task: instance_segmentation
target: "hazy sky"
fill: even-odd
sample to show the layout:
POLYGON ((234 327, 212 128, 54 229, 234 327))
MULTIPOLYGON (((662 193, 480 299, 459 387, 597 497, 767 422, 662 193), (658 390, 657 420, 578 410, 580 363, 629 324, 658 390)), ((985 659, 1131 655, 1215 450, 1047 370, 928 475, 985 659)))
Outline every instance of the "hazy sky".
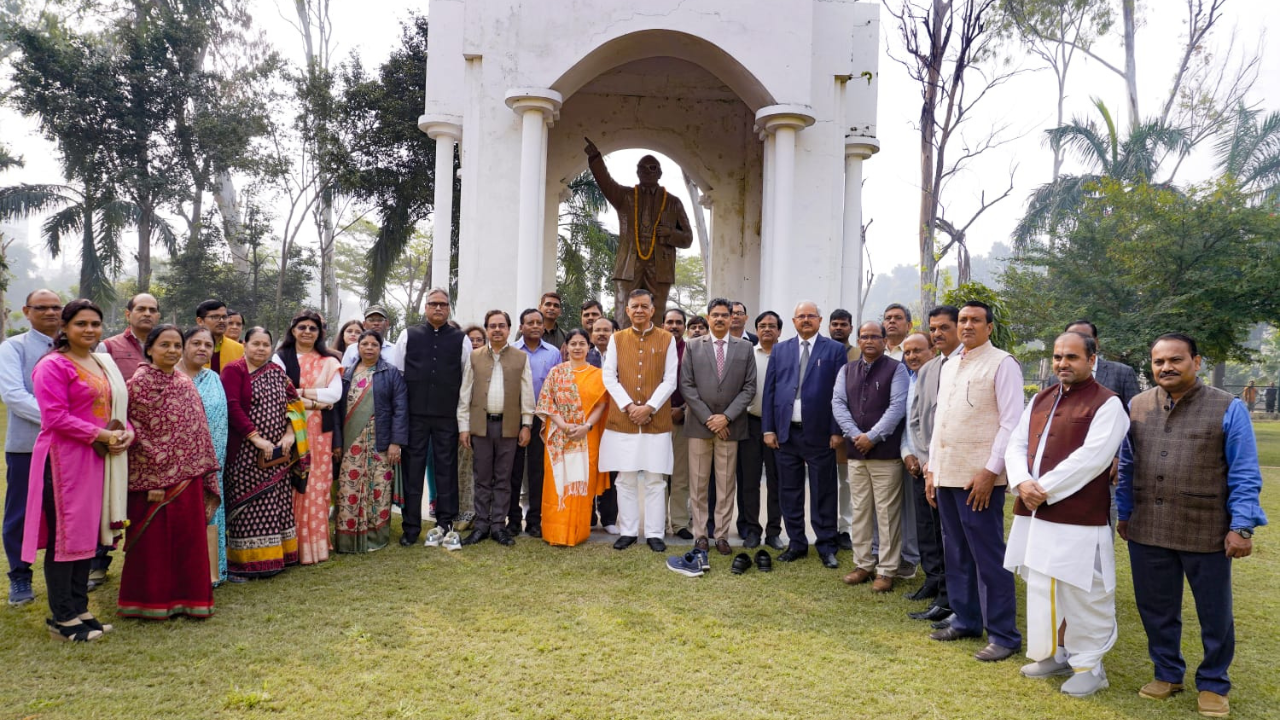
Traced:
MULTIPOLYGON (((966 133, 974 142, 985 136, 993 125, 1008 125, 1009 143, 980 157, 943 197, 951 219, 967 221, 982 190, 996 196, 1008 186, 1010 170, 1015 172, 1013 195, 989 211, 969 231, 971 253, 986 253, 994 241, 1006 241, 1032 190, 1050 178, 1052 157, 1043 141, 1045 129, 1053 125, 1056 99, 1053 77, 1048 71, 1027 73, 990 94, 976 110, 966 133)), ((894 19, 882 7, 878 135, 883 150, 864 164, 864 221, 873 221, 868 240, 872 264, 879 275, 896 265, 918 263, 917 244, 919 140, 915 124, 920 108, 919 88, 908 79, 905 69, 890 57, 900 48, 894 19)), ((1156 113, 1163 104, 1185 33, 1185 9, 1182 0, 1139 0, 1143 24, 1138 35, 1139 104, 1144 114, 1156 113)), ((337 58, 355 50, 369 67, 376 66, 398 43, 401 22, 412 9, 430 9, 422 0, 377 0, 378 12, 370 12, 369 2, 333 0, 332 18, 337 31, 337 58)), ((0 183, 60 181, 54 149, 35 132, 34 122, 0 109, 0 136, 26 158, 27 168, 0 175, 0 183)), ((1125 92, 1121 78, 1078 53, 1068 83, 1067 116, 1092 116, 1091 96, 1101 98, 1123 122, 1125 92)), ((1280 4, 1270 0, 1228 0, 1223 21, 1213 37, 1210 52, 1221 53, 1234 29, 1242 46, 1253 48, 1268 28, 1280 26, 1280 4)), ((292 3, 279 4, 277 0, 260 0, 256 18, 291 59, 301 59, 300 42, 283 18, 292 16, 292 3)), ((1179 170, 1178 182, 1200 181, 1212 175, 1213 161, 1208 143, 1179 170)), ((1254 89, 1252 100, 1273 111, 1280 93, 1280 75, 1263 73, 1254 89)), ((611 155, 611 167, 619 177, 633 171, 639 151, 611 155)), ((1117 65, 1122 61, 1117 33, 1098 44, 1096 51, 1117 65)), ((669 160, 666 180, 676 193, 685 194, 669 160)), ((1276 68, 1279 53, 1273 50, 1262 67, 1276 68)), ((1078 171, 1080 166, 1069 160, 1063 172, 1078 171)))

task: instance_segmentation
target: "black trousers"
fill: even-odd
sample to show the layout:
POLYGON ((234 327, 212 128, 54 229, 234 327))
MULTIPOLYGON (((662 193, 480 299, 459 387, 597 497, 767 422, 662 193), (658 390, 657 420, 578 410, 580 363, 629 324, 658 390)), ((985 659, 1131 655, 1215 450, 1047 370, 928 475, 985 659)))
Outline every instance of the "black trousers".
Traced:
POLYGON ((788 440, 782 443, 775 455, 779 475, 780 503, 791 549, 806 553, 809 545, 806 533, 804 516, 806 485, 809 493, 810 523, 816 535, 816 546, 819 553, 835 553, 838 549, 837 542, 838 486, 835 451, 821 442, 813 443, 806 442, 799 425, 792 425, 788 440))
POLYGON ((514 534, 521 530, 522 512, 520 502, 521 485, 527 480, 528 511, 524 518, 526 528, 540 527, 544 476, 544 464, 545 446, 542 436, 543 420, 535 416, 532 427, 530 444, 523 448, 517 448, 511 478, 511 501, 508 516, 508 527, 514 534))
POLYGON ((31 566, 21 560, 26 505, 29 484, 28 479, 32 453, 5 453, 6 463, 6 490, 4 504, 3 529, 3 545, 10 569, 8 575, 10 580, 30 580, 32 576, 31 566))
POLYGON ((601 526, 616 525, 618 510, 618 506, 616 488, 617 472, 610 472, 610 487, 597 497, 595 507, 593 511, 593 525, 597 524, 601 526))
POLYGON ((88 613, 88 587, 91 558, 67 562, 54 561, 57 533, 57 523, 51 467, 46 460, 43 493, 43 507, 48 534, 44 567, 49 606, 55 622, 63 622, 75 619, 78 615, 88 613))
POLYGON ((748 533, 753 533, 757 536, 774 537, 781 534, 781 515, 777 468, 774 450, 764 445, 761 421, 759 417, 747 414, 748 439, 739 442, 737 458, 737 500, 738 510, 737 529, 739 537, 745 539, 748 533), (762 528, 760 521, 761 500, 760 495, 760 475, 764 472, 766 491, 766 525, 762 528))
POLYGON ((936 585, 940 591, 934 604, 944 607, 949 607, 946 586, 941 524, 938 510, 930 505, 925 495, 925 483, 923 477, 912 476, 914 487, 913 498, 916 508, 916 522, 918 546, 920 557, 920 566, 925 575, 926 582, 936 585))
POLYGON ((458 430, 456 417, 437 417, 410 415, 409 446, 405 464, 404 486, 405 500, 402 527, 405 536, 416 539, 422 530, 421 508, 429 453, 435 470, 436 498, 435 512, 437 526, 446 530, 451 529, 458 512, 459 499, 457 465, 458 430))

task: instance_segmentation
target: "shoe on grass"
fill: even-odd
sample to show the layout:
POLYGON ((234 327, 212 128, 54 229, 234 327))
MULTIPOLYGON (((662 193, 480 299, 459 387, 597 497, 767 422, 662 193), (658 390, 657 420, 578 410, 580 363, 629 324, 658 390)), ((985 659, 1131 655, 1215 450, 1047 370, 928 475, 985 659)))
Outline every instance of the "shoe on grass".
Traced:
POLYGON ((461 550, 461 541, 460 537, 456 531, 451 531, 445 534, 441 542, 441 546, 450 551, 461 550))
POLYGON ((1202 716, 1213 717, 1226 717, 1229 713, 1229 702, 1227 696, 1207 691, 1200 691, 1198 697, 1198 711, 1202 716))
POLYGON ((1043 678, 1047 677, 1073 674, 1073 670, 1067 661, 1058 661, 1055 655, 1037 662, 1024 665, 1020 671, 1024 677, 1033 678, 1043 678))
POLYGON ((1157 700, 1164 700, 1184 690, 1184 683, 1175 683, 1159 680, 1153 680, 1142 687, 1139 692, 1140 697, 1157 700))
POLYGON ((694 552, 690 552, 683 555, 669 556, 666 562, 666 566, 669 570, 688 577, 700 577, 703 573, 703 569, 700 561, 696 556, 694 552))
POLYGON ((429 547, 437 547, 441 546, 445 536, 444 532, 439 527, 435 527, 427 532, 424 542, 424 546, 429 547))
POLYGON ((10 580, 10 586, 8 603, 12 607, 19 607, 33 602, 35 596, 30 579, 23 578, 10 580))
POLYGON ((474 511, 465 511, 454 523, 454 529, 457 531, 463 531, 471 529, 475 518, 475 514, 474 511))
POLYGON ((1080 698, 1087 697, 1109 686, 1105 671, 1101 664, 1095 667, 1085 671, 1075 671, 1071 677, 1061 686, 1061 692, 1070 696, 1080 698))

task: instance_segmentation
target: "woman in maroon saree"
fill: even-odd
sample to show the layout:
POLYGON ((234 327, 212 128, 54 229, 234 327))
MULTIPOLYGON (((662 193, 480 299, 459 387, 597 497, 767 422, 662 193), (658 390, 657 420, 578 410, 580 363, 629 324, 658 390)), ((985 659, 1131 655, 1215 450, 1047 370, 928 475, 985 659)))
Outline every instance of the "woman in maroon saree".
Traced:
POLYGON ((197 619, 211 616, 214 610, 205 524, 219 505, 218 464, 199 394, 189 376, 173 370, 182 356, 182 335, 174 325, 161 325, 152 330, 143 349, 152 362, 141 366, 129 382, 129 418, 137 436, 129 451, 128 527, 117 609, 123 617, 164 620, 183 614, 197 619))

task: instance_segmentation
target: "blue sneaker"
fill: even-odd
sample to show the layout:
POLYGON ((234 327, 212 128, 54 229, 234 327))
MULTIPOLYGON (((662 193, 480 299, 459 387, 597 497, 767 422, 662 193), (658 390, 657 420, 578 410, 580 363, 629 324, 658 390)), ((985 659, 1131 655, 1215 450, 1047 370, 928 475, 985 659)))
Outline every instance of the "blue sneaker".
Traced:
POLYGON ((8 602, 11 607, 18 607, 33 602, 35 597, 30 579, 11 579, 10 584, 9 598, 8 602))
POLYGON ((704 573, 700 562, 693 552, 680 556, 669 556, 666 563, 667 568, 672 571, 688 577, 699 577, 704 573))
POLYGON ((703 571, 709 571, 711 568, 709 561, 708 551, 701 549, 695 547, 689 554, 693 556, 695 560, 703 571))

